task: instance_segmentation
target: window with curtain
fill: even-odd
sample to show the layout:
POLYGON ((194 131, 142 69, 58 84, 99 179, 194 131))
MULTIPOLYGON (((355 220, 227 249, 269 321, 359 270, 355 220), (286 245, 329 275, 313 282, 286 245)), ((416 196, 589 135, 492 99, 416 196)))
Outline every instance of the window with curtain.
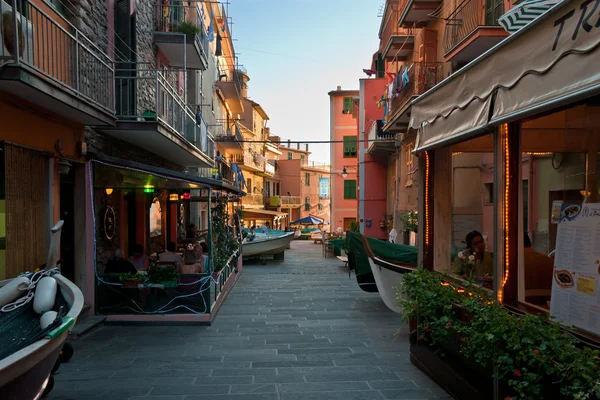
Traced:
POLYGON ((344 199, 356 199, 357 190, 356 187, 356 180, 344 180, 344 199))

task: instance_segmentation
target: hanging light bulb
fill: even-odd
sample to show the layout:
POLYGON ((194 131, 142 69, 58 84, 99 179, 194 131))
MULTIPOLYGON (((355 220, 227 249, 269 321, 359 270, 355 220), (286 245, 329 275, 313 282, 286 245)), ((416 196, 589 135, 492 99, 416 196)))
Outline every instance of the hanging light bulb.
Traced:
POLYGON ((348 175, 346 168, 347 167, 343 167, 342 174, 341 174, 344 180, 345 178, 346 180, 346 178, 348 175))

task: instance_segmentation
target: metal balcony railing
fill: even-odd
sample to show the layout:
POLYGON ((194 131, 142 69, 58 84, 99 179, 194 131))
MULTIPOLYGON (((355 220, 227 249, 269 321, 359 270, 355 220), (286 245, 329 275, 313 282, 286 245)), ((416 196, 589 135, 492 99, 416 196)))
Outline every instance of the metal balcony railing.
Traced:
POLYGON ((369 145, 370 147, 374 142, 381 141, 393 141, 396 135, 395 133, 387 133, 382 130, 383 126, 383 121, 377 120, 372 122, 369 129, 368 133, 369 145))
POLYGON ((414 36, 416 31, 412 28, 405 28, 399 27, 399 20, 403 9, 396 7, 389 7, 385 16, 385 20, 382 20, 382 24, 379 37, 380 39, 380 51, 385 50, 390 40, 395 36, 414 36))
POLYGON ((187 7, 182 4, 165 5, 157 4, 158 9, 157 28, 159 32, 187 33, 195 27, 197 31, 194 35, 194 41, 202 53, 203 56, 206 60, 210 51, 208 36, 204 26, 204 17, 199 9, 195 4, 187 7))
POLYGON ((391 104, 390 113, 392 114, 397 110, 405 106, 411 98, 422 94, 433 87, 443 79, 443 63, 425 63, 417 62, 410 65, 405 65, 398 73, 393 83, 393 91, 398 95, 391 98, 391 104))
POLYGON ((265 167, 264 172, 272 176, 275 174, 275 165, 273 161, 274 160, 269 160, 265 163, 265 167))
POLYGON ((0 38, 3 43, 0 49, 0 65, 6 63, 23 64, 33 69, 42 76, 75 95, 112 114, 115 112, 114 79, 114 62, 101 50, 67 21, 61 17, 53 18, 36 5, 26 0, 2 0, 0 4, 0 14, 3 18, 0 24, 0 38))
POLYGON ((265 200, 263 195, 259 193, 247 193, 242 199, 242 203, 246 205, 256 205, 260 206, 264 205, 265 200))
POLYGON ((279 196, 280 198, 280 202, 281 206, 299 206, 303 203, 302 202, 301 196, 279 196))
POLYGON ((448 16, 444 37, 444 50, 446 55, 464 40, 479 26, 499 26, 498 18, 504 13, 504 2, 495 0, 465 0, 448 16), (488 6, 489 1, 494 1, 494 7, 488 6))
POLYGON ((217 65, 217 80, 220 82, 233 82, 239 96, 241 92, 243 85, 244 85, 242 79, 237 71, 245 72, 245 69, 241 71, 242 66, 238 66, 234 69, 224 69, 217 65))
POLYGON ((181 70, 147 70, 139 69, 137 70, 116 70, 117 77, 115 78, 116 86, 117 119, 124 122, 147 121, 157 121, 163 124, 176 134, 184 138, 211 159, 214 159, 215 148, 214 138, 208 129, 206 122, 200 117, 198 122, 196 115, 186 104, 183 97, 185 90, 178 85, 181 70))

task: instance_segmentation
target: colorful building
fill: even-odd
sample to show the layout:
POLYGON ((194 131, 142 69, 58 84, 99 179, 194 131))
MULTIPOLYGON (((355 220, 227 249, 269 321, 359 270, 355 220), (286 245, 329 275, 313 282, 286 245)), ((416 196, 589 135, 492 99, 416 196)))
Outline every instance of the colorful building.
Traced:
POLYGON ((358 102, 359 90, 343 90, 338 85, 337 90, 329 92, 330 102, 330 140, 332 141, 330 150, 331 164, 331 229, 336 230, 340 229, 349 230, 353 224, 357 223, 358 215, 358 193, 360 189, 358 183, 358 154, 359 150, 358 137, 358 108, 354 105, 358 102))

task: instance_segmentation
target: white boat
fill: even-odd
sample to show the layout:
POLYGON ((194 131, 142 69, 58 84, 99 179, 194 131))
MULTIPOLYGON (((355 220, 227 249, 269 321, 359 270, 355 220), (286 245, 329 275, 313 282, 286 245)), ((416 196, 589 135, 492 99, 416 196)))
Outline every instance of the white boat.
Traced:
POLYGON ((413 265, 403 265, 395 262, 391 262, 380 258, 374 255, 364 237, 362 237, 364 246, 368 256, 371 269, 377 286, 378 292, 384 303, 389 309, 397 313, 401 314, 401 309, 397 304, 396 294, 398 292, 396 287, 403 274, 415 271, 417 268, 413 265))
POLYGON ((287 232, 282 234, 263 234, 257 233, 252 241, 250 241, 246 238, 242 245, 242 253, 243 257, 261 255, 272 255, 282 253, 290 244, 294 237, 294 232, 287 232))

